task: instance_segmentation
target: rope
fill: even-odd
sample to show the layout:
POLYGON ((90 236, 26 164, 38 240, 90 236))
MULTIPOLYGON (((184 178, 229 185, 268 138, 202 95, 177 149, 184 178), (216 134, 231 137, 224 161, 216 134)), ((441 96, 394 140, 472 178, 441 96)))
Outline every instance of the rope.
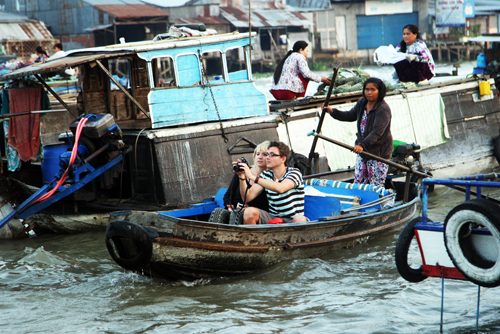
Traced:
POLYGON ((200 50, 198 50, 198 54, 199 56, 202 69, 202 73, 203 77, 206 81, 206 86, 203 82, 203 79, 201 82, 201 86, 204 87, 208 86, 217 114, 219 120, 221 132, 225 143, 228 143, 229 140, 226 135, 224 129, 222 122, 221 116, 220 116, 216 102, 207 74, 205 67, 203 63, 203 59, 201 55, 200 50))

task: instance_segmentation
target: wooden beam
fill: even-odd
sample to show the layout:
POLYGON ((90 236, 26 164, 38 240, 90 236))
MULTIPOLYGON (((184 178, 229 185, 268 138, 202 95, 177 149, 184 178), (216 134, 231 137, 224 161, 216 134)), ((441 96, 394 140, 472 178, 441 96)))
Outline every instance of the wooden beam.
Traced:
POLYGON ((119 89, 123 91, 126 96, 141 110, 147 117, 151 119, 150 115, 149 114, 136 100, 133 96, 131 96, 129 92, 116 80, 108 70, 99 60, 95 60, 96 62, 110 79, 116 84, 119 89))
POLYGON ((114 25, 130 25, 147 24, 158 24, 163 23, 168 24, 168 21, 119 21, 114 23, 116 24, 114 25))
POLYGON ((51 87, 47 85, 43 79, 41 78, 39 74, 35 74, 35 76, 40 83, 54 96, 69 113, 75 118, 77 118, 77 115, 74 115, 71 111, 69 106, 53 91, 51 87))

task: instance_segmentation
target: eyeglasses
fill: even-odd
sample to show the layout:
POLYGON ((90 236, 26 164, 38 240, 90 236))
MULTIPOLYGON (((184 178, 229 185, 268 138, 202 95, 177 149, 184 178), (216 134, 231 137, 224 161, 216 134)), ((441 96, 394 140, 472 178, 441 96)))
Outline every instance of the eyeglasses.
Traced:
POLYGON ((281 155, 273 153, 272 152, 270 153, 265 153, 264 156, 266 157, 270 156, 268 157, 278 157, 281 155))

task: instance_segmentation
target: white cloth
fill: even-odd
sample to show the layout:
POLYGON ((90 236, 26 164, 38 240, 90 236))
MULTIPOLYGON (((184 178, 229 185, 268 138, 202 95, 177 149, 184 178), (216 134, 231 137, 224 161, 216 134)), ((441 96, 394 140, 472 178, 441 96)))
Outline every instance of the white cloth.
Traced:
POLYGON ((406 59, 406 58, 405 54, 396 51, 396 49, 391 45, 387 46, 381 46, 377 48, 373 55, 375 63, 394 64, 398 62, 406 59))
POLYGON ((61 50, 62 51, 58 51, 52 55, 52 56, 47 59, 47 61, 50 61, 51 60, 60 58, 65 57, 66 54, 65 51, 61 50))

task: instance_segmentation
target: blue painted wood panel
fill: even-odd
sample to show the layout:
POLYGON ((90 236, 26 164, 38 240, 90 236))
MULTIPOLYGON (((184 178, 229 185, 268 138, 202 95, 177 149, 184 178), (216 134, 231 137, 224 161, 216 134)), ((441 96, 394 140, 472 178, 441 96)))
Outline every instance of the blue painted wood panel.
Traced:
MULTIPOLYGON (((210 121, 214 121, 219 120, 210 91, 208 87, 195 86, 190 87, 171 89, 157 89, 152 91, 149 95, 150 109, 152 118, 153 128, 158 128, 171 125, 210 121)), ((244 117, 268 115, 269 112, 265 95, 256 88, 253 82, 242 82, 237 83, 213 85, 212 89, 221 119, 225 120, 244 117)))
POLYGON ((201 81, 200 69, 199 65, 200 63, 197 55, 193 54, 188 55, 182 55, 177 58, 177 65, 179 76, 178 80, 179 82, 179 86, 191 86, 201 81))
POLYGON ((379 46, 392 44, 395 47, 401 42, 403 33, 402 34, 403 27, 409 24, 413 24, 418 25, 418 13, 413 13, 404 14, 384 15, 362 16, 357 16, 357 35, 358 49, 378 48, 379 46))

